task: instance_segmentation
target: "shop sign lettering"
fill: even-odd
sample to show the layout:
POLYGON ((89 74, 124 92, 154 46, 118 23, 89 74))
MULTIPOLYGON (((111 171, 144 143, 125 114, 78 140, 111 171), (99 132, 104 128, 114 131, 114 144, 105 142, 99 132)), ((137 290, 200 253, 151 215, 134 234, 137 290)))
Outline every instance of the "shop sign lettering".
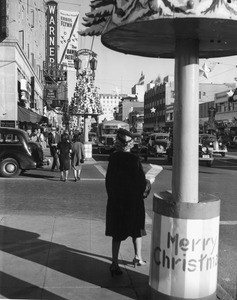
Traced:
POLYGON ((57 64, 57 3, 54 1, 49 1, 51 2, 47 2, 48 7, 47 12, 47 38, 46 57, 46 61, 53 64, 57 64))

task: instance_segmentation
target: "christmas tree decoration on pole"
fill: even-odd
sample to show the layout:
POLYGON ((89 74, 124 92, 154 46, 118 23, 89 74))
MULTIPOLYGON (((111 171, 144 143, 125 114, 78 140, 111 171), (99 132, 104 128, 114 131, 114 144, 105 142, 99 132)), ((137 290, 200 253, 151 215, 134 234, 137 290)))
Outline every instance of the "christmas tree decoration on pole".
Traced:
POLYGON ((86 154, 86 158, 92 158, 92 145, 88 142, 88 138, 90 122, 89 117, 95 117, 102 114, 102 108, 100 102, 99 94, 96 87, 94 83, 95 75, 95 71, 97 67, 96 53, 90 50, 86 49, 82 49, 77 51, 74 58, 74 66, 76 70, 76 74, 77 80, 74 95, 69 106, 69 114, 72 116, 74 123, 78 127, 80 127, 80 122, 75 122, 75 115, 78 121, 84 118, 84 128, 83 132, 85 145, 86 154))
POLYGON ((69 111, 71 115, 98 115, 102 113, 101 108, 101 106, 99 96, 97 89, 97 88, 94 84, 94 80, 92 71, 90 70, 82 70, 77 79, 74 95, 71 102, 69 107, 69 111))

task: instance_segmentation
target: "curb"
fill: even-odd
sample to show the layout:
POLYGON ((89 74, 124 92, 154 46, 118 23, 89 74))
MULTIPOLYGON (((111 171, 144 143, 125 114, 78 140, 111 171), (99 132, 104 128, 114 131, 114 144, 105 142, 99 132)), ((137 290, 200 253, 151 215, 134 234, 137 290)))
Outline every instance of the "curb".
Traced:
POLYGON ((217 299, 224 300, 235 300, 225 289, 221 287, 222 286, 218 284, 217 287, 217 299))

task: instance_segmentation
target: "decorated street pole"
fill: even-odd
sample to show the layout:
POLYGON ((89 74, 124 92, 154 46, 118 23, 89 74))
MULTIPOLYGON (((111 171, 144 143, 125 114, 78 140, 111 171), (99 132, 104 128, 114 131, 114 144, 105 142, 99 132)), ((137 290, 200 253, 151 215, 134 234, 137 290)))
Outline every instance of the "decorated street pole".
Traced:
POLYGON ((226 0, 181 0, 177 1, 163 0, 129 0, 125 1, 115 0, 109 0, 105 2, 101 0, 92 0, 91 5, 92 11, 86 14, 85 24, 88 28, 80 34, 85 35, 101 35, 101 42, 110 49, 128 54, 158 58, 175 58, 175 94, 174 117, 174 152, 172 182, 172 191, 165 191, 154 195, 153 204, 154 217, 153 223, 150 264, 150 277, 149 282, 153 299, 209 299, 216 299, 218 255, 220 201, 214 195, 198 193, 198 161, 199 107, 198 103, 199 81, 199 58, 204 58, 237 55, 237 16, 236 1, 226 0))
POLYGON ((77 125, 79 128, 81 121, 82 117, 84 118, 83 139, 84 144, 85 148, 85 158, 92 158, 92 143, 89 142, 89 129, 90 121, 89 117, 94 117, 98 116, 102 112, 98 94, 97 89, 94 84, 95 71, 97 66, 96 53, 90 50, 86 49, 82 49, 77 51, 74 59, 74 66, 76 70, 77 83, 76 84, 75 92, 69 107, 69 111, 70 115, 77 117, 77 125))

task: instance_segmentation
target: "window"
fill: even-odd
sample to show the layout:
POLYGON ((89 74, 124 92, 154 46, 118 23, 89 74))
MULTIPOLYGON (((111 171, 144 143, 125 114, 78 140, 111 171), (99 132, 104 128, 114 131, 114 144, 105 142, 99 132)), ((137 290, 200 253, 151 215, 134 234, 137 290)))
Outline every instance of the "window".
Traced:
POLYGON ((34 11, 35 10, 31 9, 30 14, 30 24, 31 28, 34 28, 34 21, 35 23, 34 16, 34 11))
POLYGON ((14 134, 10 134, 6 135, 1 134, 0 139, 1 142, 4 142, 14 144, 18 144, 19 142, 18 136, 14 134))
POLYGON ((31 63, 33 67, 34 68, 35 68, 35 64, 34 53, 31 53, 31 63))
POLYGON ((27 47, 27 57, 29 60, 30 56, 30 46, 28 42, 27 47))
POLYGON ((19 33, 19 43, 21 48, 24 49, 24 30, 20 30, 19 33))

